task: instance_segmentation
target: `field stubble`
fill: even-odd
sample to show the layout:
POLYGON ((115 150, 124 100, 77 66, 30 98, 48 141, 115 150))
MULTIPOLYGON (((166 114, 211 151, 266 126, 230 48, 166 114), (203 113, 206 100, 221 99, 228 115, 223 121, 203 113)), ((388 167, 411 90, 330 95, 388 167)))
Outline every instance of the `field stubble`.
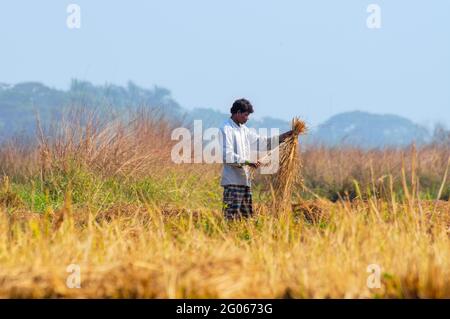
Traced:
POLYGON ((4 174, 0 188, 0 297, 71 298, 315 298, 450 298, 450 205, 446 198, 449 149, 426 147, 408 152, 395 150, 365 151, 350 149, 310 149, 302 153, 304 187, 294 187, 294 198, 291 208, 275 215, 265 177, 257 178, 255 188, 255 216, 248 220, 226 222, 221 215, 221 190, 218 184, 219 167, 212 165, 173 165, 167 159, 171 143, 168 139, 169 125, 140 114, 130 125, 95 124, 95 116, 88 117, 83 126, 64 124, 52 140, 41 133, 38 145, 5 144, 0 149, 0 169, 4 174), (69 288, 67 267, 73 263, 80 267, 80 288, 69 288), (368 282, 373 274, 367 271, 370 265, 379 265, 379 286, 370 288, 368 282))

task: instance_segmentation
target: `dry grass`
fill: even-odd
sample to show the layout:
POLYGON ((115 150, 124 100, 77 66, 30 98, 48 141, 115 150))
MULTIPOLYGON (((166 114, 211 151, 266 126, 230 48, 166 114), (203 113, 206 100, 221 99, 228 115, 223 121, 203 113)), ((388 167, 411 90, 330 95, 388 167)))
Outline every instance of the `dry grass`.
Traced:
MULTIPOLYGON (((363 192, 371 191, 380 195, 389 200, 390 196, 385 196, 390 187, 390 179, 397 194, 401 194, 403 189, 402 180, 402 168, 409 182, 414 175, 418 178, 423 194, 428 194, 430 199, 436 197, 444 175, 450 156, 450 145, 444 146, 427 145, 416 149, 412 147, 408 149, 386 149, 365 151, 360 149, 348 147, 337 148, 309 147, 301 153, 303 166, 302 175, 305 182, 305 186, 323 196, 335 201, 339 199, 338 192, 343 197, 347 191, 351 198, 355 196, 354 180, 358 182, 363 192)), ((448 180, 442 194, 442 198, 448 199, 450 195, 450 185, 448 180)))
POLYGON ((71 108, 64 113, 62 119, 44 127, 38 119, 37 141, 29 138, 13 138, 0 146, 0 173, 18 178, 25 179, 39 174, 43 180, 47 180, 59 172, 67 173, 75 167, 80 168, 86 168, 104 176, 135 176, 144 174, 158 169, 160 163, 169 162, 172 143, 170 136, 171 132, 180 123, 171 123, 156 111, 150 111, 143 109, 132 111, 125 116, 114 116, 107 113, 83 108, 71 108))
MULTIPOLYGON (((0 148, 0 169, 4 174, 0 187, 0 297, 151 298, 268 298, 272 297, 301 298, 450 298, 450 204, 435 198, 444 198, 448 187, 446 172, 449 152, 444 148, 421 148, 414 152, 311 149, 302 153, 303 175, 314 199, 299 198, 300 190, 295 183, 282 187, 294 193, 292 209, 278 217, 266 200, 268 193, 255 191, 255 218, 227 223, 222 217, 218 167, 213 165, 176 166, 167 161, 170 145, 165 124, 151 118, 140 123, 132 121, 114 125, 110 122, 89 125, 63 124, 64 130, 54 130, 40 135, 39 144, 9 144, 0 148), (355 197, 332 202, 315 193, 327 189, 340 190, 349 183, 355 186, 355 197), (66 270, 70 264, 79 264, 81 272, 81 288, 70 288, 65 284, 70 274, 66 270), (373 263, 381 267, 380 288, 369 288, 367 267, 373 263), (50 183, 38 184, 42 176, 50 183)), ((295 156, 285 158, 291 160, 285 167, 294 163, 295 156)), ((98 122, 87 119, 84 124, 98 122)))
POLYGON ((0 204, 1 206, 10 207, 19 207, 23 204, 19 196, 11 190, 9 178, 8 176, 4 176, 2 180, 2 184, 0 188, 0 204))
POLYGON ((397 214, 393 216, 388 210, 382 211, 381 218, 369 204, 359 203, 359 207, 350 207, 350 203, 330 204, 324 206, 328 215, 325 224, 311 223, 305 218, 292 216, 281 222, 262 206, 254 220, 226 224, 218 211, 203 210, 195 214, 188 210, 167 214, 156 207, 123 207, 108 219, 100 218, 92 211, 73 211, 55 231, 52 226, 52 217, 36 214, 13 221, 3 212, 0 216, 0 265, 0 297, 62 297, 219 298, 311 297, 315 298, 334 297, 371 298, 375 297, 414 298, 450 298, 450 244, 448 219, 449 205, 440 209, 433 222, 427 221, 417 226, 413 216, 407 214, 408 206, 399 205, 397 214), (78 264, 81 268, 81 289, 71 289, 66 286, 68 275, 66 269, 69 264, 78 264), (369 264, 378 264, 381 268, 381 287, 372 289, 365 284, 369 275, 366 271, 369 264))
POLYGON ((40 160, 40 169, 44 179, 55 170, 66 172, 71 164, 75 163, 83 166, 105 175, 112 175, 135 176, 147 172, 154 167, 156 163, 169 160, 168 151, 171 147, 170 134, 176 124, 171 124, 162 117, 143 109, 133 112, 127 119, 119 118, 104 119, 101 114, 81 108, 70 110, 61 122, 53 124, 46 132, 39 126, 39 142, 38 149, 40 160))

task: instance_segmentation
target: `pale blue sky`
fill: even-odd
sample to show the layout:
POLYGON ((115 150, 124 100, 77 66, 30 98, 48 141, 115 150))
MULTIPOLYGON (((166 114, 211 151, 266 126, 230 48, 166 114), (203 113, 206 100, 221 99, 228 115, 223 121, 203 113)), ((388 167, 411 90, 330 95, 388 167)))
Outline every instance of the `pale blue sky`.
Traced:
POLYGON ((304 116, 313 126, 339 112, 359 109, 379 113, 395 113, 427 125, 439 120, 450 126, 450 0, 393 0, 386 1, 344 0, 340 1, 258 0, 128 0, 75 0, 71 1, 51 0, 30 1, 18 0, 0 0, 0 82, 40 81, 54 87, 67 89, 71 78, 85 79, 97 84, 111 83, 125 84, 129 79, 144 87, 163 86, 171 90, 175 99, 184 107, 210 107, 227 112, 234 98, 246 97, 253 102, 257 116, 271 116, 288 119, 296 115, 304 116), (81 5, 81 30, 71 30, 66 27, 66 8, 71 2, 81 5), (372 3, 381 5, 382 29, 367 29, 367 6, 372 3))

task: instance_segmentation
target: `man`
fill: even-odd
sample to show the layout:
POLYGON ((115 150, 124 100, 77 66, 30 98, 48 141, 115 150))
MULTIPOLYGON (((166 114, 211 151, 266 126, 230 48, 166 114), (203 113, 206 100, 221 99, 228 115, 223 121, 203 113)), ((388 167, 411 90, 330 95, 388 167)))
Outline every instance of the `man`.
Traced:
POLYGON ((292 134, 292 130, 269 139, 260 136, 250 130, 245 124, 248 120, 250 114, 253 113, 253 106, 247 99, 239 99, 234 102, 231 108, 231 117, 224 124, 221 130, 224 162, 222 176, 221 184, 224 188, 223 199, 223 211, 226 219, 234 219, 242 217, 249 217, 253 216, 251 187, 250 174, 250 167, 257 168, 262 164, 257 160, 252 162, 250 155, 252 149, 259 144, 266 143, 268 151, 275 144, 273 139, 279 139, 279 144, 292 134))

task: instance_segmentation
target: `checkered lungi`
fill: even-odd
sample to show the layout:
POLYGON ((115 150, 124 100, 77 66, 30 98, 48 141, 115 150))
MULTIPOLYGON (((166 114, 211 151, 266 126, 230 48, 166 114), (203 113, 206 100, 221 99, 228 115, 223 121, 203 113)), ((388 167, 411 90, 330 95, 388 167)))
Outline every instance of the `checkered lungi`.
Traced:
POLYGON ((251 188, 247 186, 239 185, 224 185, 223 202, 223 211, 225 219, 234 219, 242 217, 250 217, 253 215, 252 206, 252 197, 251 188))

